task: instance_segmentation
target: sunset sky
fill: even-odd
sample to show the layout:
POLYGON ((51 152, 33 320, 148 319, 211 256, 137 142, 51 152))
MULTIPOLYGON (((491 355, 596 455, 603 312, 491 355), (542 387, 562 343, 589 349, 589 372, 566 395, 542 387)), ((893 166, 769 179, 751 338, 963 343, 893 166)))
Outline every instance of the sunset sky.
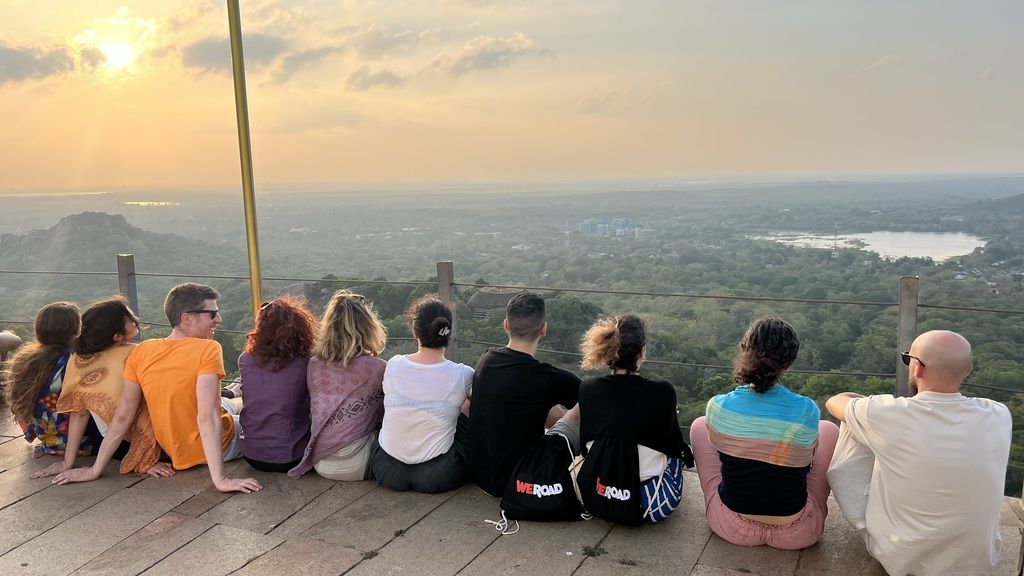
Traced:
MULTIPOLYGON (((1024 2, 847 1, 613 0, 242 0, 256 186, 274 183, 509 181, 1024 172, 1024 2)), ((240 181, 225 3, 201 1, 0 0, 0 194, 40 187, 171 186, 235 186, 240 181)))

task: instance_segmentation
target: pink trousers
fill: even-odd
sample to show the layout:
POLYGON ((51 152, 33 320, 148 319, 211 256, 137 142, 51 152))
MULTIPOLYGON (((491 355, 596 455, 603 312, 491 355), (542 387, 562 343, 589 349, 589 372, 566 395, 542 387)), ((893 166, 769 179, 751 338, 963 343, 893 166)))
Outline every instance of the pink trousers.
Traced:
POLYGON ((690 428, 691 445, 706 506, 706 515, 709 528, 716 534, 728 542, 743 546, 767 545, 779 549, 798 550, 815 544, 822 535, 828 510, 828 498, 830 489, 826 475, 838 438, 839 428, 829 421, 819 421, 819 438, 807 479, 808 501, 797 519, 786 525, 771 525, 750 520, 732 511, 723 504, 719 496, 718 488, 722 480, 719 452, 709 443, 706 421, 703 416, 695 420, 690 428))

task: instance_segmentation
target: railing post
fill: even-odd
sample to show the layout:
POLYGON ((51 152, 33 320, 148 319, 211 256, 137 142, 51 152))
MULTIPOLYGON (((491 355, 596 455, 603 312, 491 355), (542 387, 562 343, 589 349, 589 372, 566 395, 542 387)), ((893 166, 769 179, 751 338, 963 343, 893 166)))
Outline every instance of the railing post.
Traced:
POLYGON ((901 277, 900 282, 896 366, 896 386, 895 393, 896 397, 910 396, 909 379, 909 368, 903 364, 899 354, 909 349, 918 332, 918 317, 919 277, 913 277, 901 277))
POLYGON ((441 261, 436 264, 438 283, 438 298, 450 306, 452 310, 453 321, 452 332, 450 336, 449 345, 446 349, 445 354, 446 358, 454 362, 458 362, 458 346, 457 341, 458 329, 457 312, 454 298, 455 294, 453 261, 441 261))
MULTIPOLYGON (((119 287, 120 293, 126 296, 129 302, 130 308, 138 315, 142 315, 139 307, 136 280, 136 274, 134 258, 133 254, 117 254, 117 264, 119 287)), ((141 336, 137 333, 135 340, 141 342, 141 336)))

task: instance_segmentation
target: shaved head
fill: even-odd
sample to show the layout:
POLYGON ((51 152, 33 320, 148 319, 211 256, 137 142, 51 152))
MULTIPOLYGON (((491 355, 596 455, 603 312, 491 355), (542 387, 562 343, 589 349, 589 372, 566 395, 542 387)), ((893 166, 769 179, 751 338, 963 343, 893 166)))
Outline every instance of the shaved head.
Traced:
POLYGON ((971 345, 964 337, 954 332, 943 330, 934 330, 920 335, 912 344, 910 353, 920 359, 921 368, 912 370, 911 378, 920 390, 932 390, 938 392, 954 392, 959 390, 961 384, 972 371, 971 345))

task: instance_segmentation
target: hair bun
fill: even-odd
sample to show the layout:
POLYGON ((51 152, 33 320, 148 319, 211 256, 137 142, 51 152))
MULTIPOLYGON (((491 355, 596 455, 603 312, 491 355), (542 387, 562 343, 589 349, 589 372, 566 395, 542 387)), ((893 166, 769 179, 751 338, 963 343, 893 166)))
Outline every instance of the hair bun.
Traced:
POLYGON ((451 332, 451 322, 446 318, 442 317, 438 317, 431 322, 431 331, 440 336, 448 336, 451 332))

